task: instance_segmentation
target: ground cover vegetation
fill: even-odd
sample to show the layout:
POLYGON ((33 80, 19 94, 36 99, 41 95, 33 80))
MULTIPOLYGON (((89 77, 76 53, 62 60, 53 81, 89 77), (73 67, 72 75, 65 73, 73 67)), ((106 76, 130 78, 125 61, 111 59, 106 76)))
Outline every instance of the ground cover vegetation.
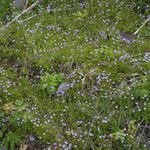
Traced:
MULTIPOLYGON (((119 150, 128 149, 135 150, 137 149, 146 150, 150 148, 150 136, 149 132, 150 128, 150 74, 150 26, 149 22, 137 35, 132 35, 146 19, 150 12, 150 0, 61 0, 52 0, 42 1, 34 8, 17 19, 11 24, 7 26, 10 21, 23 11, 14 8, 12 0, 0 0, 0 100, 0 149, 13 150, 23 150, 27 149, 32 150, 44 150, 48 149, 65 150, 119 150)), ((36 1, 29 1, 27 7, 28 7, 36 1)))

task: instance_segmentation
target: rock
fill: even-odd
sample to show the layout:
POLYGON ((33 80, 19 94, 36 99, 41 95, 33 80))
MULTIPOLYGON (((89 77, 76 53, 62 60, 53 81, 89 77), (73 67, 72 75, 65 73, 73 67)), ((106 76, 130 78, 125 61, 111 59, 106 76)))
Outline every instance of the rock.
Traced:
POLYGON ((144 56, 144 61, 149 62, 150 62, 150 52, 146 52, 144 56))
POLYGON ((52 150, 50 146, 46 147, 42 150, 52 150))
POLYGON ((14 7, 21 10, 24 8, 26 1, 27 0, 14 0, 13 4, 14 2, 14 7))
POLYGON ((60 84, 56 93, 58 94, 56 95, 63 95, 66 91, 70 89, 70 84, 66 82, 60 84))
POLYGON ((34 142, 36 140, 34 136, 33 135, 29 135, 28 137, 30 142, 34 142))
POLYGON ((61 90, 66 91, 70 88, 70 84, 65 82, 63 84, 62 82, 58 88, 58 90, 61 90))
POLYGON ((24 144, 20 145, 20 146, 19 150, 27 150, 28 146, 29 145, 24 144))

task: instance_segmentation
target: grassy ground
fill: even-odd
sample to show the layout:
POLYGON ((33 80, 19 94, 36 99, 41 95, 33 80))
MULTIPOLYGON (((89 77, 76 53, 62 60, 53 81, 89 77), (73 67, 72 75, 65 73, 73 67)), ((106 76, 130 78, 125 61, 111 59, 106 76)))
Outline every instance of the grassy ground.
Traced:
POLYGON ((134 11, 134 4, 127 2, 119 2, 112 0, 102 0, 101 2, 95 1, 87 3, 84 9, 78 6, 73 9, 59 10, 51 13, 43 12, 29 20, 25 20, 34 15, 34 11, 24 15, 20 20, 23 22, 16 22, 0 32, 0 83, 1 88, 0 109, 0 144, 10 150, 22 148, 28 145, 28 149, 37 149, 41 150, 49 146, 52 149, 62 149, 67 150, 71 149, 98 150, 109 150, 138 149, 145 150, 150 147, 150 138, 148 133, 150 126, 150 119, 149 115, 150 111, 150 74, 150 39, 150 26, 148 25, 136 36, 132 35, 145 19, 145 16, 134 11))

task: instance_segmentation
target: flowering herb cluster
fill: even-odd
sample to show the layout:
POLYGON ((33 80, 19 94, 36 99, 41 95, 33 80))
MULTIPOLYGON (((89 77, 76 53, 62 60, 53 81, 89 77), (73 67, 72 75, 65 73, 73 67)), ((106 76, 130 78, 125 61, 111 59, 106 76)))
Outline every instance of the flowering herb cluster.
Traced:
MULTIPOLYGON (((21 145, 25 143, 29 149, 34 145, 34 149, 61 149, 66 150, 79 149, 149 149, 149 137, 148 132, 150 123, 150 119, 149 115, 150 111, 150 52, 149 54, 150 46, 147 35, 149 27, 145 28, 136 38, 131 34, 137 27, 144 18, 143 14, 138 14, 133 10, 134 4, 127 1, 94 0, 89 2, 72 3, 71 8, 77 5, 76 9, 63 9, 58 6, 54 7, 55 11, 49 11, 53 6, 47 6, 48 11, 36 15, 31 13, 24 15, 22 19, 15 22, 6 30, 0 33, 0 94, 0 148, 12 149, 17 149, 21 145)), ((63 7, 67 6, 68 1, 63 7)))

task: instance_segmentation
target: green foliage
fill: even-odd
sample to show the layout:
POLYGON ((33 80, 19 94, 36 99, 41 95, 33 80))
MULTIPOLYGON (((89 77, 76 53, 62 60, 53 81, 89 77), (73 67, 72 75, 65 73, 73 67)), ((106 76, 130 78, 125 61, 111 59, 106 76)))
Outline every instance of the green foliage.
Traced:
POLYGON ((5 149, 15 150, 15 145, 20 143, 21 141, 21 137, 20 133, 14 132, 16 133, 9 132, 6 136, 2 142, 2 146, 3 145, 7 148, 5 149))
MULTIPOLYGON (((31 11, 25 14, 17 21, 0 32, 0 126, 0 144, 10 149, 18 149, 19 145, 25 142, 30 146, 31 141, 28 138, 29 133, 35 137, 35 145, 34 149, 39 148, 39 142, 43 147, 47 144, 53 149, 98 149, 96 150, 105 149, 144 149, 148 147, 148 135, 147 128, 144 133, 142 128, 148 126, 150 122, 149 112, 150 114, 149 103, 150 94, 149 61, 149 27, 145 28, 137 37, 131 36, 140 24, 145 16, 140 13, 144 10, 133 11, 133 7, 138 6, 137 2, 148 4, 148 1, 137 1, 91 0, 84 1, 72 0, 56 1, 52 0, 50 1, 43 1, 31 11), (62 90, 67 85, 67 92, 62 90), (47 7, 49 5, 50 13, 47 7)), ((11 8, 9 1, 0 1, 3 5, 0 8, 0 17, 3 25, 8 21, 21 11, 11 8), (10 14, 8 18, 3 17, 8 9, 10 14)), ((29 0, 29 6, 35 1, 29 0)))
POLYGON ((12 14, 11 11, 11 2, 12 4, 13 0, 0 0, 0 5, 1 3, 0 8, 0 21, 4 21, 9 20, 9 16, 10 18, 12 14))
POLYGON ((62 75, 60 74, 54 74, 50 75, 49 73, 45 73, 45 75, 41 76, 41 89, 43 90, 47 90, 45 91, 49 94, 53 94, 52 93, 56 92, 57 89, 60 84, 63 80, 62 75))
POLYGON ((137 129, 137 127, 135 125, 135 120, 133 120, 129 122, 128 129, 130 134, 134 134, 137 129))
POLYGON ((119 131, 112 134, 112 135, 114 139, 114 140, 118 140, 121 139, 119 140, 124 141, 124 131, 122 130, 119 131))
POLYGON ((145 78, 140 81, 142 82, 138 82, 134 87, 133 91, 132 91, 135 98, 139 101, 144 100, 150 97, 150 78, 145 78))
POLYGON ((136 5, 135 9, 136 7, 136 11, 138 11, 144 14, 149 15, 150 11, 150 1, 148 0, 133 0, 133 1, 136 5))

